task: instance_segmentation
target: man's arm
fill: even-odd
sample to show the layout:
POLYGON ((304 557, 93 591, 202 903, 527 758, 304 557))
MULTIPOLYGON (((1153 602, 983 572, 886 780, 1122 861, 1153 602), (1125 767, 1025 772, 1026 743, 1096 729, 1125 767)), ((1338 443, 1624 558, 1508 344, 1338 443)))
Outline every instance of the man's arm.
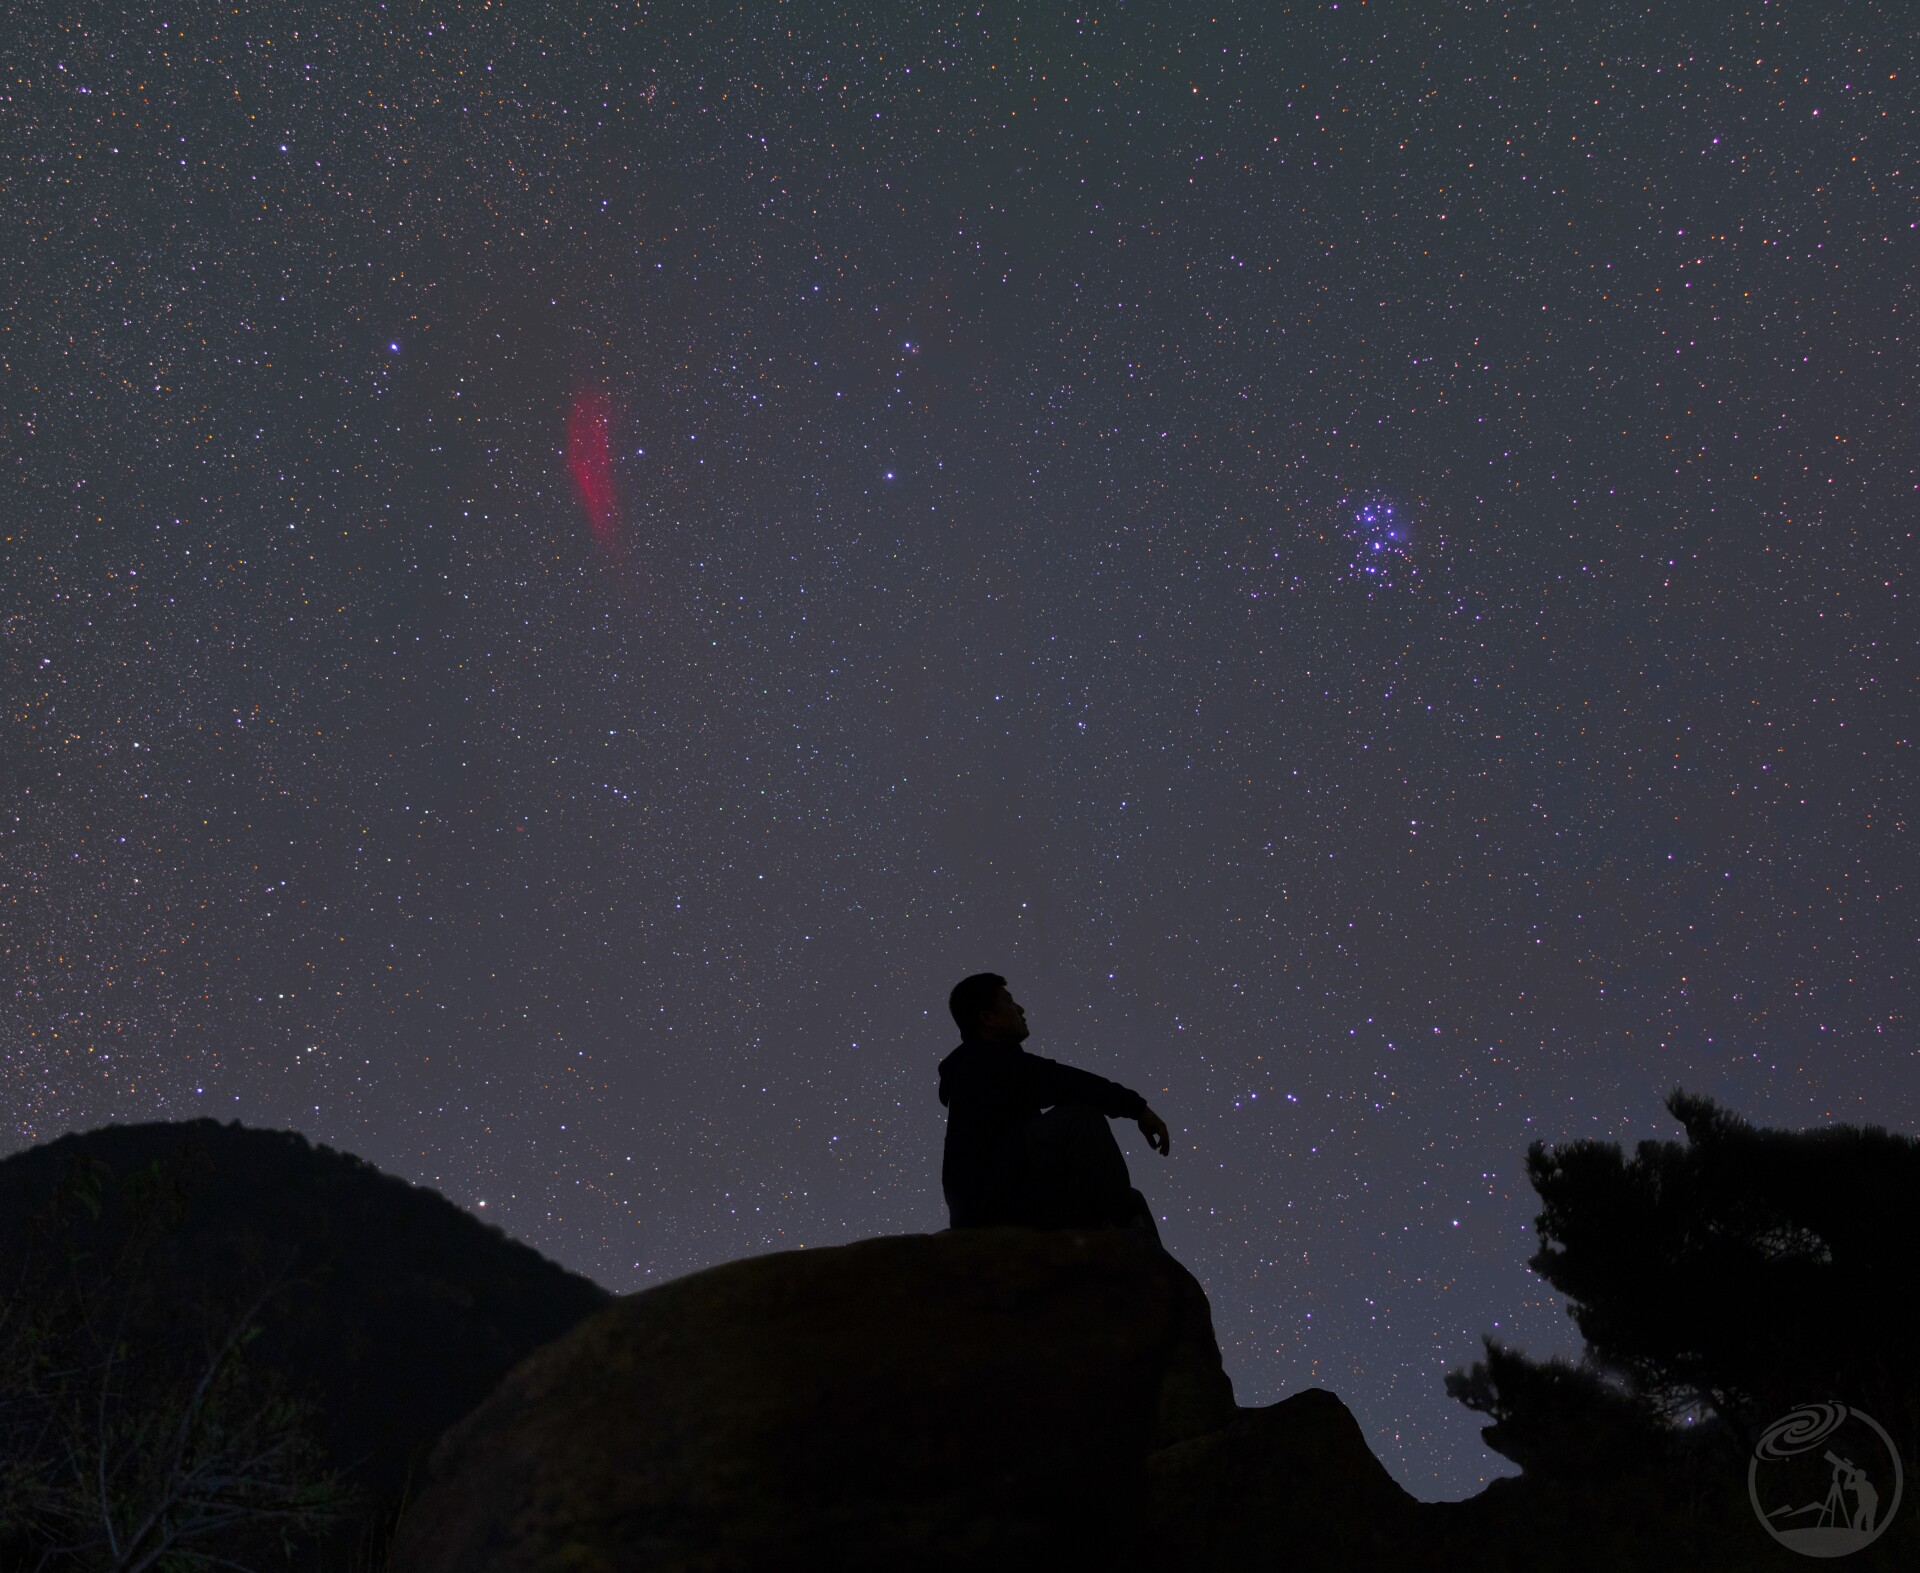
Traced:
POLYGON ((1141 1094, 1093 1073, 1032 1055, 1024 1055, 1034 1079, 1034 1101, 1046 1108, 1062 1103, 1085 1103, 1110 1118, 1127 1118, 1135 1121, 1153 1149, 1166 1157, 1170 1152, 1170 1133, 1164 1121, 1151 1109, 1141 1094))
POLYGON ((1147 1106, 1144 1096, 1096 1074, 1022 1051, 1024 1090, 1041 1108, 1063 1104, 1082 1104, 1090 1106, 1110 1118, 1138 1119, 1147 1106))

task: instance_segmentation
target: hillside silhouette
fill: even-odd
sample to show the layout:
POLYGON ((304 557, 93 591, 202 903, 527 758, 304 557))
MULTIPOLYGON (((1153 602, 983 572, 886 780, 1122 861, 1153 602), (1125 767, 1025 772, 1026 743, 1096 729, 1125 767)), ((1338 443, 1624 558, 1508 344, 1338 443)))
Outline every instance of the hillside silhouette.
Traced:
MULTIPOLYGON (((202 1121, 106 1127, 61 1138, 0 1161, 0 1294, 7 1295, 3 1333, 43 1306, 56 1323, 38 1336, 68 1338, 76 1306, 93 1308, 128 1351, 111 1378, 117 1401, 137 1422, 148 1395, 176 1390, 204 1365, 211 1342, 240 1318, 258 1331, 243 1342, 251 1389, 273 1416, 291 1403, 309 1412, 310 1475, 337 1474, 353 1510, 305 1547, 299 1565, 315 1568, 373 1567, 426 1451, 448 1425, 473 1408, 519 1360, 607 1302, 610 1295, 444 1199, 292 1132, 202 1121)), ((12 1423, 16 1465, 26 1429, 47 1419, 16 1390, 0 1398, 0 1428, 12 1423)), ((62 1400, 56 1392, 39 1403, 57 1421, 62 1400)), ((14 1498, 30 1497, 34 1482, 15 1477, 14 1498)), ((18 1337, 8 1347, 16 1364, 26 1357, 18 1337)))

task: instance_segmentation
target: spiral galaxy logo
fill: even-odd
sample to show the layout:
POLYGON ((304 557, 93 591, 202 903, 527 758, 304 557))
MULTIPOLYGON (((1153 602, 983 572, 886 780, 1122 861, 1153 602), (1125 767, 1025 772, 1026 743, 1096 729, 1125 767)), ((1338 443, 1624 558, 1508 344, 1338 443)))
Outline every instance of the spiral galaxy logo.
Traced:
POLYGON ((1802 1555, 1827 1558, 1844 1556, 1876 1540, 1898 1509, 1904 1485, 1900 1454, 1886 1431, 1866 1414, 1837 1403, 1804 1405, 1766 1428, 1749 1463, 1749 1496, 1760 1522, 1776 1540, 1802 1555))

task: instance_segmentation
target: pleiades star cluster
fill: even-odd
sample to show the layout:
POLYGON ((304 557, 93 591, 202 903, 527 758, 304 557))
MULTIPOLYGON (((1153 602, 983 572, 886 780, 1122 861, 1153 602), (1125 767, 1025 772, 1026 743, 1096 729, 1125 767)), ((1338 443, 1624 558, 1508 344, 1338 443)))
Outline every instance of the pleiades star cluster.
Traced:
POLYGON ((28 0, 1 39, 0 628, 7 694, 0 829, 0 1093, 8 1151, 103 1122, 208 1116, 294 1128, 425 1184, 618 1292, 742 1255, 944 1227, 935 1064, 954 1043, 946 990, 976 969, 1008 975, 1042 1052, 1139 1088, 1175 1129, 1170 1158, 1118 1131, 1168 1245, 1202 1280, 1241 1403, 1329 1387, 1415 1496, 1463 1497, 1508 1468, 1441 1385, 1490 1336, 1542 1356, 1579 1348, 1565 1309, 1535 1276, 1529 1141, 1678 1139, 1660 1098, 1679 1085, 1762 1125, 1920 1127, 1913 1016, 1916 98, 1910 18, 1897 7, 1340 4, 337 6, 290 3, 80 9, 28 0))

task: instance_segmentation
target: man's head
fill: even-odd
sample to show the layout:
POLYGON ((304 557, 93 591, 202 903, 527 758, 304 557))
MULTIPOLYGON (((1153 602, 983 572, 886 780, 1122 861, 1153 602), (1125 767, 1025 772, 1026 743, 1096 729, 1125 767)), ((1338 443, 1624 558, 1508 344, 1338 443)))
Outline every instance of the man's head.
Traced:
POLYGON ((991 973, 978 973, 963 979, 950 993, 949 1008, 964 1040, 992 1043, 1018 1044, 1029 1036, 1024 1010, 1012 999, 1003 976, 991 973))

